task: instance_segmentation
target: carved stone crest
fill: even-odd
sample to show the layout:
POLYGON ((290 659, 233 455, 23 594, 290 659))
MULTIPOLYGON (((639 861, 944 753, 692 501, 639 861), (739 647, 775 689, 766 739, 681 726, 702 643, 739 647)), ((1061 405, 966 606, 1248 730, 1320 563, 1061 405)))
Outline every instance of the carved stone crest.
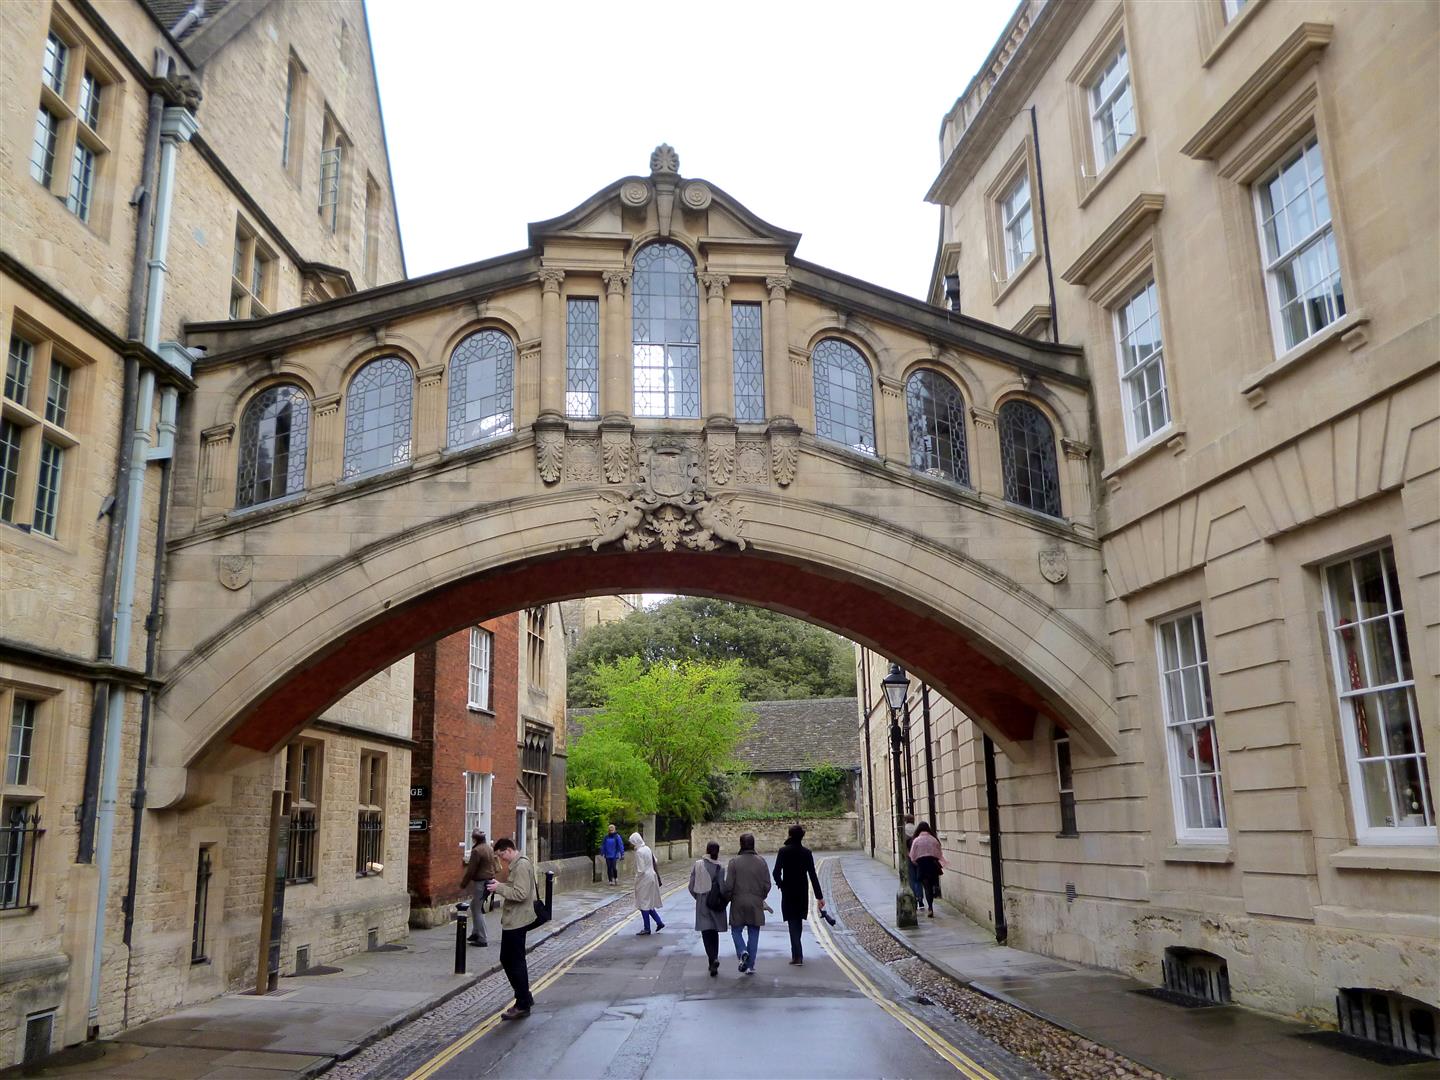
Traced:
POLYGON ((692 448, 676 444, 660 443, 647 448, 640 472, 640 482, 650 494, 663 499, 672 499, 685 495, 702 486, 698 456, 692 448))
POLYGON ((1063 549, 1056 548, 1041 551, 1039 555, 1039 569, 1045 580, 1053 584, 1058 584, 1066 579, 1068 575, 1068 559, 1063 549))
POLYGON ((244 555, 222 555, 217 558, 217 574, 219 582, 227 589, 233 591, 239 590, 249 584, 253 575, 253 557, 244 555))
POLYGON ((535 435, 535 442, 537 470, 543 482, 547 484, 556 483, 562 475, 565 435, 563 429, 548 430, 537 428, 535 435))
POLYGON ((569 443, 566 464, 566 475, 569 480, 584 482, 596 482, 600 479, 599 448, 596 440, 586 439, 573 440, 569 443))
POLYGON ((682 547, 699 551, 712 551, 729 542, 744 550, 748 544, 742 535, 744 507, 727 494, 710 496, 703 487, 699 449, 684 445, 661 443, 646 447, 640 470, 641 483, 627 493, 601 491, 601 501, 592 510, 596 535, 590 546, 597 551, 606 544, 618 543, 626 551, 644 550, 656 546, 668 552, 682 547))
POLYGON ((756 442, 746 442, 737 449, 737 483, 758 485, 767 483, 768 479, 766 456, 763 445, 756 442))

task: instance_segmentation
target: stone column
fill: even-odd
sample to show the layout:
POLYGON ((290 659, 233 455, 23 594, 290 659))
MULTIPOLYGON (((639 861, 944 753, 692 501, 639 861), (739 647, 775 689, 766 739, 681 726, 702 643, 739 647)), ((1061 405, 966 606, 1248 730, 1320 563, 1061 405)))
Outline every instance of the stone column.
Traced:
POLYGON ((707 306, 707 324, 706 347, 701 358, 703 375, 701 413, 711 421, 726 423, 733 418, 733 367, 729 337, 725 317, 725 292, 730 280, 728 276, 703 272, 698 279, 705 290, 707 306))
POLYGON ((974 442, 968 449, 970 458, 972 482, 979 493, 1004 501, 1003 477, 1001 471, 996 413, 973 406, 970 411, 974 426, 974 442))
POLYGON ((1061 474, 1063 505, 1062 510, 1076 527, 1091 529, 1094 524, 1092 495, 1090 486, 1089 463, 1090 448, 1088 444, 1062 437, 1063 470, 1061 474))
POLYGON ((630 416, 633 410, 631 378, 632 368, 629 345, 630 323, 628 314, 626 291, 631 279, 631 272, 620 270, 606 270, 601 273, 606 289, 605 323, 600 375, 600 415, 606 418, 630 416))
POLYGON ((886 375, 879 375, 880 400, 876 415, 877 429, 877 453, 881 459, 909 465, 908 427, 904 402, 903 383, 899 380, 886 375))
POLYGON ((789 276, 775 276, 765 279, 769 293, 768 318, 769 329, 764 355, 767 410, 771 418, 793 422, 794 408, 792 402, 788 323, 786 304, 786 294, 791 285, 789 276))
POLYGON ((312 490, 330 486, 337 482, 341 475, 343 464, 343 434, 339 420, 341 394, 335 394, 314 399, 310 452, 313 456, 310 466, 310 486, 312 490))
POLYGON ((200 497, 201 519, 221 514, 234 507, 237 463, 233 440, 236 424, 228 423, 201 431, 200 497))
POLYGON ((413 458, 418 461, 437 455, 446 443, 446 413, 442 382, 446 366, 442 364, 422 369, 416 374, 418 385, 414 413, 413 458))
POLYGON ((540 411, 542 417, 564 418, 565 358, 564 326, 560 288, 565 276, 564 270, 544 268, 538 272, 542 288, 541 332, 540 411))

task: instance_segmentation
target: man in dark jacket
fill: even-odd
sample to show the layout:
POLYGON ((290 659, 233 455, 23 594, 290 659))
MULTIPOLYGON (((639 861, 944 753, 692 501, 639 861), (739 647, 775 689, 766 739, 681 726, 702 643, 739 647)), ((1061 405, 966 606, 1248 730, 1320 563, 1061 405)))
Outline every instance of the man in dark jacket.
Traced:
POLYGON ((617 832, 615 824, 609 824, 608 832, 602 842, 601 853, 605 860, 607 872, 607 884, 612 885, 618 884, 618 861, 624 857, 625 851, 625 844, 623 839, 617 832))
POLYGON ((469 944, 484 947, 488 946, 486 927, 483 915, 485 901, 488 897, 487 884, 496 878, 496 859, 483 831, 475 830, 472 834, 472 847, 460 888, 472 888, 472 900, 470 905, 471 931, 468 940, 469 944))
POLYGON ((728 862, 721 891, 730 903, 730 925, 741 974, 754 974, 758 948, 759 928, 764 924, 765 899, 771 888, 770 872, 764 858, 755 851, 754 834, 746 832, 739 836, 739 853, 728 862))
POLYGON ((796 824, 789 827, 787 840, 776 856, 773 877, 781 892, 781 913, 788 926, 792 953, 790 964, 798 966, 804 962, 801 943, 802 923, 807 917, 809 902, 809 888, 813 886, 819 908, 823 909, 825 905, 817 875, 812 852, 801 843, 805 832, 803 826, 796 824))

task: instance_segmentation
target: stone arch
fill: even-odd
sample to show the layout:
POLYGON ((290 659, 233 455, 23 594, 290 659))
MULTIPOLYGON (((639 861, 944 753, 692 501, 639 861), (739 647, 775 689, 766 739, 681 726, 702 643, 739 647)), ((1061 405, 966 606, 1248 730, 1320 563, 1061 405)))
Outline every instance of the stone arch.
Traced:
POLYGON ((517 312, 506 306, 495 304, 486 304, 482 313, 477 315, 475 311, 457 311, 454 318, 441 323, 430 337, 429 344, 423 355, 434 358, 433 363, 448 363, 455 347, 469 334, 485 329, 498 329, 508 334, 512 339, 518 354, 520 343, 527 338, 521 329, 525 321, 517 312))
POLYGON ((232 753, 269 752, 314 715, 374 673, 425 643, 474 622, 533 603, 586 594, 651 588, 754 602, 829 627, 896 658, 972 714, 1007 746, 1031 737, 1037 713, 1053 717, 1101 753, 1112 752, 1119 741, 1109 657, 1102 644, 1023 586, 958 551, 906 529, 833 505, 767 492, 747 494, 747 549, 697 553, 593 551, 594 491, 567 490, 474 506, 389 535, 278 590, 183 654, 167 655, 167 684, 158 703, 163 733, 157 740, 156 807, 185 799, 186 775, 232 753))

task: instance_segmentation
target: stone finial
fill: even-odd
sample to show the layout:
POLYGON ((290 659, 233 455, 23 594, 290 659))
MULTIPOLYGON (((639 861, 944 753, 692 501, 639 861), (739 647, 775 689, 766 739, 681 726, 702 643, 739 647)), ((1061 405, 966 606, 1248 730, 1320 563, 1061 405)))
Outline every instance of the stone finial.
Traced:
POLYGON ((677 152, 669 144, 662 143, 653 150, 650 160, 651 175, 662 175, 679 176, 679 160, 677 152))

